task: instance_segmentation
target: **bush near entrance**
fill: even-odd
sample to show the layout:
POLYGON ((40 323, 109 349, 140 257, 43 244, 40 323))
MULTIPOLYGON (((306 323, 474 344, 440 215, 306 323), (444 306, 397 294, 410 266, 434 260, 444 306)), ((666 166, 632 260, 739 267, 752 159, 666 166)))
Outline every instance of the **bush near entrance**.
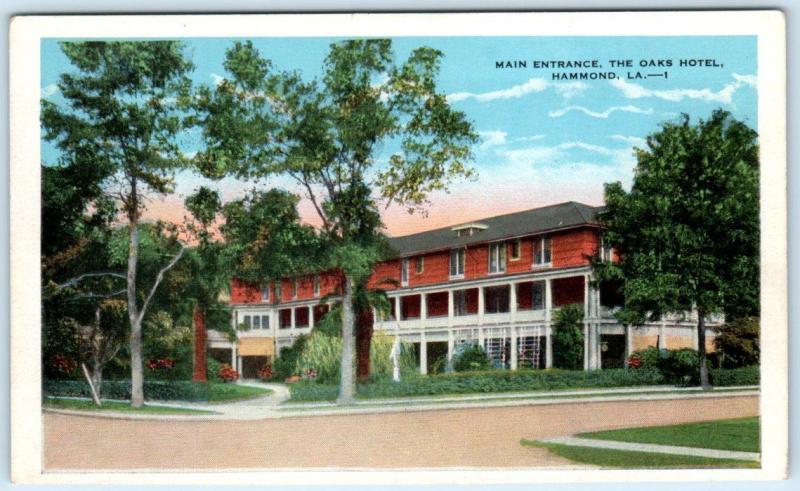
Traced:
POLYGON ((555 367, 570 370, 580 370, 583 365, 583 357, 584 339, 582 326, 583 316, 583 306, 579 304, 571 304, 560 308, 555 313, 555 321, 552 336, 553 362, 555 367))

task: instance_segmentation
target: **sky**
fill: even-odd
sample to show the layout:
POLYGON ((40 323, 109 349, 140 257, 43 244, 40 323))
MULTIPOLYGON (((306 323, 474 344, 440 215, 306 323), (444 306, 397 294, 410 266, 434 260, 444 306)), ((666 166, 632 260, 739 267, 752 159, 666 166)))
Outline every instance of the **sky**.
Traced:
MULTIPOLYGON (((700 37, 406 37, 393 39, 396 62, 401 63, 415 47, 426 45, 444 52, 438 85, 454 108, 465 112, 482 139, 474 148, 476 178, 457 181, 445 192, 432 193, 426 214, 410 214, 395 205, 381 211, 388 235, 396 236, 566 201, 577 201, 593 205, 603 204, 603 183, 618 181, 629 187, 635 166, 634 147, 643 148, 645 136, 657 131, 663 122, 676 120, 684 112, 694 120, 708 117, 714 109, 723 108, 757 130, 757 73, 756 38, 751 36, 700 37), (590 67, 559 67, 557 62, 578 61, 590 67), (583 73, 597 79, 568 79, 583 73)), ((181 220, 183 199, 202 184, 219 190, 224 200, 237 199, 248 189, 278 186, 303 195, 288 179, 272 178, 267 181, 240 181, 229 178, 214 183, 185 171, 176 176, 176 193, 163 198, 152 197, 144 217, 181 220)), ((328 47, 337 38, 253 38, 254 46, 280 70, 296 70, 308 79, 319 77, 328 47)), ((212 86, 226 74, 222 64, 226 51, 237 39, 185 38, 186 52, 195 65, 193 82, 212 86)), ((56 40, 42 40, 41 97, 63 104, 56 84, 61 73, 73 71, 56 40)), ((42 159, 46 166, 57 162, 58 152, 51 144, 42 141, 42 159)), ((309 223, 319 224, 311 203, 304 199, 299 206, 301 217, 309 223)), ((386 161, 392 149, 387 144, 375 160, 386 161)), ((189 138, 185 143, 187 153, 197 150, 199 143, 189 138)))

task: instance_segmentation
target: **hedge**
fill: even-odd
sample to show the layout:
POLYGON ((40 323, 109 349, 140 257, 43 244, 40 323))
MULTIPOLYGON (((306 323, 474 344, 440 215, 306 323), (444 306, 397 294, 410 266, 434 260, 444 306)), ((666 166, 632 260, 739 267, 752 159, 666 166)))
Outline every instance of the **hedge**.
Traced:
MULTIPOLYGON (((514 371, 506 370, 454 373, 429 376, 420 376, 408 377, 396 383, 388 380, 383 380, 358 385, 358 397, 363 398, 392 398, 426 396, 451 394, 494 393, 521 391, 543 391, 563 389, 623 387, 628 386, 657 385, 663 382, 663 377, 657 370, 645 369, 634 370, 614 369, 591 371, 537 370, 521 370, 514 371)), ((336 399, 337 386, 307 382, 290 385, 291 401, 311 401, 336 399)))
MULTIPOLYGON (((144 381, 144 394, 146 399, 153 400, 209 401, 209 384, 195 383, 187 381, 144 381)), ((91 397, 91 391, 87 382, 83 381, 51 380, 44 380, 43 385, 44 395, 57 396, 91 397)), ((101 394, 102 398, 127 400, 131 398, 131 381, 105 381, 102 385, 101 394)))
POLYGON ((711 381, 713 385, 722 387, 729 386, 756 385, 760 384, 760 365, 754 365, 752 366, 730 369, 710 369, 710 375, 711 381))

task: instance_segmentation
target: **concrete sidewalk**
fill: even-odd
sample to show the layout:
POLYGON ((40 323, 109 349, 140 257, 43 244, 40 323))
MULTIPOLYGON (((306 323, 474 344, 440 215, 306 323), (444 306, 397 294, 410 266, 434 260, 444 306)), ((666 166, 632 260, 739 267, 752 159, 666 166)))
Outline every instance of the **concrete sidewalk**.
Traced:
POLYGON ((665 454, 739 460, 758 461, 760 457, 760 453, 745 452, 678 446, 638 443, 574 437, 563 437, 544 440, 540 442, 582 447, 616 450, 665 454))

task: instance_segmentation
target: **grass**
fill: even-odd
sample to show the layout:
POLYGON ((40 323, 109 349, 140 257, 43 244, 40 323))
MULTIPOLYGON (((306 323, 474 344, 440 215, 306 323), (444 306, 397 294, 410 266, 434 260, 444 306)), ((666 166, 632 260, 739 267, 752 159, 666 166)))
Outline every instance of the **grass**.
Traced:
POLYGON ((759 431, 759 417, 750 417, 688 424, 603 431, 580 434, 576 436, 584 438, 640 443, 668 445, 725 450, 751 452, 760 452, 759 431))
POLYGON ((115 401, 102 401, 102 407, 97 407, 92 400, 76 399, 47 398, 43 403, 45 408, 79 410, 125 412, 132 413, 161 414, 213 414, 213 412, 205 410, 177 408, 147 404, 139 408, 132 408, 129 402, 115 401))
POLYGON ((208 402, 227 402, 245 400, 265 396, 273 392, 272 390, 260 387, 240 385, 237 384, 209 383, 208 402))
POLYGON ((522 445, 534 447, 545 448, 558 455, 574 462, 597 466, 603 468, 754 468, 760 468, 759 462, 689 456, 662 454, 643 452, 602 449, 587 447, 572 446, 561 444, 522 440, 522 445))

